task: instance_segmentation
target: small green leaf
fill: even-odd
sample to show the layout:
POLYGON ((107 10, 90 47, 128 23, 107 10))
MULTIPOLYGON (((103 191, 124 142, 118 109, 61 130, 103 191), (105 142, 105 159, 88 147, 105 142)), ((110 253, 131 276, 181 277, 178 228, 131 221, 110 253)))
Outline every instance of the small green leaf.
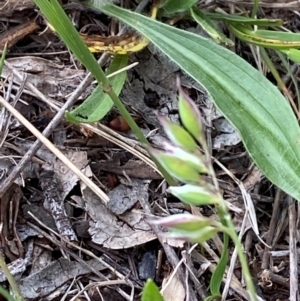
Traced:
POLYGON ((228 254, 229 236, 225 233, 223 234, 224 240, 224 244, 222 254, 218 264, 215 270, 212 275, 210 282, 210 291, 213 296, 217 295, 221 296, 220 288, 221 286, 222 281, 224 277, 225 271, 227 266, 228 258, 228 254))
POLYGON ((214 194, 209 190, 204 187, 199 186, 190 184, 186 184, 186 185, 174 187, 176 186, 173 186, 168 188, 168 192, 169 192, 178 198, 184 203, 191 205, 197 206, 208 205, 215 205, 222 201, 214 194))
POLYGON ((174 144, 187 150, 190 151, 195 152, 193 151, 198 151, 199 148, 197 144, 191 135, 181 126, 172 122, 161 116, 157 116, 164 130, 168 137, 174 144))
POLYGON ((168 14, 173 14, 181 12, 184 12, 191 8, 198 0, 186 0, 182 1, 176 0, 165 0, 160 7, 162 9, 168 14))
POLYGON ((148 279, 143 289, 141 300, 142 301, 164 301, 164 299, 160 293, 159 289, 153 281, 154 280, 148 279))
POLYGON ((240 39, 246 42, 263 47, 273 49, 280 50, 284 49, 286 50, 292 48, 300 48, 300 34, 296 33, 288 32, 277 31, 265 30, 253 30, 241 25, 235 24, 228 24, 228 28, 240 39))
MULTIPOLYGON (((74 123, 87 123, 96 122, 102 119, 111 109, 113 105, 113 102, 109 96, 105 93, 103 91, 101 87, 97 86, 89 97, 79 106, 71 112, 66 112, 65 116, 68 121, 74 123)), ((127 66, 128 60, 128 55, 116 55, 109 67, 106 73, 107 75, 117 71, 127 66)), ((126 70, 113 77, 110 81, 113 90, 114 90, 118 96, 123 87, 126 77, 126 70)))
POLYGON ((180 181, 185 183, 187 182, 198 183, 201 179, 199 173, 195 168, 188 165, 184 159, 179 159, 181 158, 174 157, 174 155, 169 153, 160 151, 152 148, 147 149, 152 155, 167 171, 169 173, 174 177, 180 181))

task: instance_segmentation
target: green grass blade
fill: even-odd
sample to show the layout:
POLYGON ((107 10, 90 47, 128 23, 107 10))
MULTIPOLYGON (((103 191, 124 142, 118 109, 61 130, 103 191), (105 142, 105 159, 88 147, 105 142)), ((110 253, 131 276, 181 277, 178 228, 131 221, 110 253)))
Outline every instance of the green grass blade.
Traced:
POLYGON ((275 86, 268 81, 263 75, 240 57, 228 50, 203 37, 175 28, 143 16, 112 5, 103 6, 102 11, 124 22, 144 35, 159 49, 175 62, 192 77, 204 86, 218 108, 240 133, 246 148, 254 161, 271 181, 283 190, 298 200, 300 200, 299 172, 300 168, 300 129, 292 110, 286 100, 275 86))
POLYGON ((194 8, 191 8, 191 15, 193 18, 206 32, 209 35, 218 43, 223 43, 226 45, 230 46, 234 46, 234 43, 222 33, 216 29, 212 21, 203 13, 199 10, 194 8))
POLYGON ((282 26, 283 24, 282 20, 278 19, 259 19, 251 18, 243 16, 236 15, 232 15, 217 13, 205 13, 206 16, 212 20, 215 20, 226 21, 229 23, 235 23, 248 25, 269 26, 282 26))
POLYGON ((224 233, 224 243, 223 250, 221 255, 220 260, 215 270, 212 275, 210 282, 210 291, 213 296, 221 296, 220 288, 223 279, 227 264, 228 260, 228 252, 229 238, 228 234, 224 233))
POLYGON ((0 288, 0 296, 2 295, 4 297, 9 301, 17 301, 14 297, 9 294, 1 285, 0 288))
POLYGON ((300 46, 300 34, 296 33, 266 30, 253 30, 241 25, 235 24, 228 24, 228 28, 240 39, 246 42, 256 45, 264 47, 278 50, 282 49, 299 48, 300 46))
MULTIPOLYGON (((101 87, 97 86, 89 97, 79 106, 71 112, 66 112, 65 116, 68 121, 75 123, 89 123, 98 121, 102 119, 111 109, 113 105, 113 102, 109 96, 105 93, 103 91, 101 87)), ((116 55, 110 66, 107 71, 107 75, 126 67, 128 60, 128 55, 116 55)), ((110 81, 111 86, 118 96, 121 91, 125 82, 126 76, 126 70, 113 77, 110 81)))
POLYGON ((1 76, 2 72, 4 66, 4 63, 6 55, 7 49, 7 45, 5 45, 5 46, 2 53, 0 60, 0 74, 1 76))
MULTIPOLYGON (((289 63, 285 58, 283 54, 279 51, 276 51, 277 54, 281 60, 289 75, 290 76, 293 83, 294 84, 295 92, 297 99, 298 109, 300 106, 300 97, 299 84, 297 79, 291 68, 290 64, 289 63)), ((297 60, 298 58, 300 63, 300 56, 298 52, 297 55, 297 60)))

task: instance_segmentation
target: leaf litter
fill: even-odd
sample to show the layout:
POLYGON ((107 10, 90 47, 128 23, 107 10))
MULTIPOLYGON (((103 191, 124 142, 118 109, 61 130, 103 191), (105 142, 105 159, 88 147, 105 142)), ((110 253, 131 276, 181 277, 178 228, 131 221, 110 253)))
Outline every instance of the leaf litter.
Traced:
MULTIPOLYGON (((158 233, 146 222, 154 216, 146 212, 143 202, 148 202, 156 216, 191 211, 176 200, 166 194, 159 174, 118 145, 104 143, 99 137, 82 131, 82 127, 62 121, 53 129, 51 139, 64 154, 108 195, 110 200, 106 205, 72 172, 48 150, 42 147, 33 156, 16 180, 5 193, 1 194, 1 250, 26 299, 33 300, 44 298, 52 300, 74 297, 80 288, 99 281, 108 281, 107 286, 100 289, 101 293, 115 295, 121 300, 129 300, 130 284, 139 292, 146 277, 154 277, 157 284, 165 285, 178 263, 179 267, 164 294, 166 300, 182 300, 189 293, 180 276, 180 269, 189 274, 188 285, 194 288, 199 299, 203 298, 220 251, 217 239, 194 250, 187 256, 184 266, 180 262, 181 254, 189 250, 189 246, 165 238, 163 233, 158 233), (47 203, 42 176, 46 169, 53 171, 57 178, 50 176, 51 197, 58 196, 54 212, 50 210, 52 200, 47 203), (63 227, 70 231, 68 235, 61 234, 59 221, 62 216, 66 222, 63 227), (108 286, 112 279, 127 281, 127 285, 108 286), (200 291, 193 279, 197 280, 205 290, 200 291), (164 243, 174 251, 173 255, 164 248, 164 243), (77 249, 71 243, 79 243, 83 250, 77 249), (52 231, 59 233, 55 238, 48 234, 52 231), (92 259, 92 254, 107 263, 92 259)), ((255 168, 240 143, 240 138, 223 117, 217 114, 202 89, 150 45, 147 49, 130 57, 131 62, 139 62, 138 66, 127 72, 127 80, 120 96, 132 115, 138 117, 139 125, 148 133, 155 131, 148 139, 158 146, 164 138, 155 112, 168 117, 172 121, 179 122, 177 113, 176 76, 180 75, 186 91, 195 100, 204 118, 213 154, 246 188, 254 203, 254 212, 257 216, 259 232, 263 240, 272 247, 271 252, 257 238, 247 223, 244 244, 260 297, 265 300, 288 300, 289 292, 289 240, 293 237, 289 229, 288 216, 293 226, 298 225, 299 217, 292 214, 298 207, 265 180, 255 168)), ((87 73, 71 56, 53 32, 40 33, 24 26, 12 43, 1 78, 6 83, 0 94, 8 100, 19 100, 15 107, 41 131, 51 122, 55 110, 61 106, 83 81, 87 73), (28 83, 34 86, 44 97, 31 88, 28 83), (18 97, 18 91, 23 85, 22 92, 18 97)), ((34 142, 32 134, 12 118, 11 122, 0 129, 0 133, 4 140, 1 148, 0 167, 0 186, 4 183, 34 142)), ((2 40, 16 32, 16 24, 26 24, 24 15, 35 16, 33 1, 1 1, 0 18, 8 23, 7 28, 2 28, 2 40)), ((227 172, 216 166, 220 186, 231 210, 236 228, 240 229, 246 210, 243 201, 243 194, 227 172)), ((245 291, 241 283, 240 270, 238 262, 234 270, 228 298, 234 299, 245 298, 245 291)), ((278 2, 266 1, 260 4, 266 14, 281 16, 275 8, 298 9, 294 2, 278 2)), ((109 27, 100 21, 91 13, 82 9, 79 13, 81 25, 90 21, 105 31, 109 27)), ((95 87, 90 83, 76 99, 76 106, 89 96, 95 87)), ((106 126, 119 114, 113 109, 101 122, 106 126)), ((284 16, 292 27, 296 15, 287 10, 284 16)), ((216 216, 212 209, 206 208, 200 213, 206 216, 216 216)), ((6 278, 0 273, 0 284, 7 287, 6 278)), ((245 0, 242 4, 250 9, 254 3, 245 0)), ((86 295, 95 298, 95 290, 87 290, 86 295)), ((242 54, 249 55, 244 45, 240 45, 242 54)), ((2 108, 0 118, 4 120, 4 112, 2 108)), ((222 8, 228 9, 228 3, 223 4, 222 8)), ((133 299, 139 300, 137 292, 133 299)), ((239 8, 239 0, 234 3, 239 8)), ((38 26, 44 26, 39 20, 38 26)))

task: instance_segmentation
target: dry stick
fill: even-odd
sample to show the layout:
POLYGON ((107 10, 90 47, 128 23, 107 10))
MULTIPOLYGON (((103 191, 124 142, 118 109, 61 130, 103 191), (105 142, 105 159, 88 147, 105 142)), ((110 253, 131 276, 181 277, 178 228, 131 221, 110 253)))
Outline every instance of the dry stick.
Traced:
POLYGON ((299 300, 298 281, 298 260, 296 244, 297 244, 296 222, 296 215, 295 200, 290 196, 288 196, 289 226, 289 241, 290 257, 289 255, 290 261, 290 295, 289 300, 291 301, 295 301, 299 300))
MULTIPOLYGON (((107 127, 104 126, 99 123, 98 126, 100 128, 95 128, 94 126, 87 124, 82 124, 82 127, 92 131, 93 132, 111 142, 117 145, 131 153, 135 156, 140 159, 153 169, 158 173, 161 174, 159 170, 151 159, 143 153, 138 150, 133 146, 129 145, 130 141, 129 139, 125 140, 127 139, 116 133, 116 134, 111 135, 112 131, 111 130, 109 134, 101 129, 103 129, 107 130, 107 127), (121 139, 115 138, 117 134, 118 136, 121 139), (127 142, 122 142, 125 141, 127 142)), ((135 141, 135 145, 139 145, 135 141)), ((134 145, 132 142, 131 144, 134 145)))
MULTIPOLYGON (((79 300, 78 298, 82 293, 90 288, 99 287, 107 286, 118 285, 128 285, 128 281, 124 280, 110 280, 106 281, 93 283, 90 283, 87 285, 82 289, 74 296, 70 299, 70 301, 74 301, 79 300)), ((134 285, 132 288, 134 292, 134 285)))
POLYGON ((59 159, 79 177, 95 194, 99 196, 104 203, 107 203, 109 199, 107 195, 93 182, 76 167, 63 153, 59 150, 45 137, 26 119, 14 108, 0 96, 0 103, 33 134, 59 159))
MULTIPOLYGON (((270 246, 274 247, 274 243, 273 241, 275 229, 278 222, 279 212, 279 207, 280 201, 282 197, 282 192, 281 190, 277 188, 275 196, 273 208, 272 215, 269 227, 268 235, 266 239, 266 243, 270 246)), ((261 269, 264 270, 269 268, 270 249, 265 246, 265 247, 262 260, 261 269)))
MULTIPOLYGON (((232 277, 234 270, 235 265, 237 258, 237 248, 235 245, 234 251, 231 257, 231 259, 230 266, 227 272, 226 280, 222 295, 222 299, 220 300, 226 300, 229 289, 231 282, 232 277)), ((248 218, 248 210, 246 210, 243 220, 239 235, 240 242, 241 240, 242 242, 242 238, 245 232, 246 225, 248 218)))
MULTIPOLYGON (((207 293, 203 287, 201 286, 203 286, 197 278, 196 275, 197 273, 192 261, 191 254, 193 250, 192 251, 192 247, 187 253, 187 251, 183 251, 182 253, 182 257, 186 266, 188 271, 189 271, 191 276, 190 277, 193 283, 194 283, 195 289, 202 300, 206 300, 204 299, 207 298, 207 293)), ((188 300, 187 297, 186 300, 188 300)))
MULTIPOLYGON (((158 226, 149 224, 155 233, 164 250, 166 255, 174 270, 177 269, 178 273, 178 276, 180 280, 183 285, 185 284, 185 274, 183 270, 179 265, 179 260, 173 248, 170 247, 167 242, 164 241, 158 226)), ((141 198, 140 199, 140 203, 142 206, 146 215, 152 215, 151 209, 149 204, 145 199, 141 198)), ((195 293, 190 286, 189 291, 190 297, 189 301, 196 301, 197 299, 195 293)))
MULTIPOLYGON (((56 127, 64 116, 66 110, 68 110, 77 100, 84 90, 88 88, 93 79, 91 73, 88 73, 84 79, 77 88, 74 92, 68 99, 42 133, 44 137, 48 137, 56 127)), ((36 141, 26 153, 21 160, 18 165, 9 175, 3 182, 0 188, 0 196, 1 198, 22 171, 35 154, 37 150, 41 147, 42 143, 40 140, 36 140, 36 141)), ((109 54, 104 54, 98 61, 99 65, 103 63, 109 58, 109 54)))

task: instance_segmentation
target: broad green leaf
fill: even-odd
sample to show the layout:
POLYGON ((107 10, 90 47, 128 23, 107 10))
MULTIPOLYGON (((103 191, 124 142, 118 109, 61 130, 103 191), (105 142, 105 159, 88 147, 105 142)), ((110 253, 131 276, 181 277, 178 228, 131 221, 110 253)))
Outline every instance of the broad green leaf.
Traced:
POLYGON ((154 280, 148 279, 143 289, 141 300, 142 301, 164 301, 164 299, 160 293, 159 289, 153 281, 154 280))
POLYGON ((201 26, 206 33, 210 36, 219 44, 219 43, 223 43, 226 45, 230 46, 234 46, 234 42, 227 38, 223 33, 216 29, 215 25, 213 23, 206 14, 203 13, 199 10, 195 8, 191 8, 191 15, 196 22, 201 26))
MULTIPOLYGON (((89 123, 98 121, 102 119, 111 109, 113 105, 113 102, 109 96, 105 93, 103 91, 101 87, 97 86, 89 97, 79 106, 71 112, 66 112, 65 116, 67 120, 71 122, 84 123, 89 123)), ((107 71, 107 75, 119 70, 127 65, 128 59, 128 55, 116 55, 109 67, 107 71)), ((112 77, 110 81, 112 87, 118 96, 121 91, 123 86, 126 78, 126 70, 112 77)))
POLYGON ((214 194, 209 190, 204 187, 196 185, 186 184, 187 185, 179 186, 172 186, 168 188, 168 192, 169 192, 178 198, 184 203, 196 206, 210 205, 214 205, 218 204, 221 200, 214 194))
POLYGON ((182 1, 176 0, 165 0, 161 6, 159 7, 162 9, 168 14, 176 14, 174 13, 184 12, 190 9, 198 0, 186 0, 182 1))
POLYGON ((189 75, 204 86, 217 107, 239 132, 246 148, 253 160, 267 177, 276 185, 295 198, 300 200, 299 172, 300 168, 300 130, 296 119, 288 103, 276 87, 257 70, 241 58, 229 50, 216 44, 212 41, 192 33, 184 31, 112 5, 103 6, 102 11, 122 21, 147 37, 153 44, 181 67, 189 75))
POLYGON ((197 144, 191 135, 181 126, 177 124, 172 122, 161 116, 157 116, 165 132, 168 137, 175 145, 183 148, 189 151, 198 151, 199 148, 197 144))

